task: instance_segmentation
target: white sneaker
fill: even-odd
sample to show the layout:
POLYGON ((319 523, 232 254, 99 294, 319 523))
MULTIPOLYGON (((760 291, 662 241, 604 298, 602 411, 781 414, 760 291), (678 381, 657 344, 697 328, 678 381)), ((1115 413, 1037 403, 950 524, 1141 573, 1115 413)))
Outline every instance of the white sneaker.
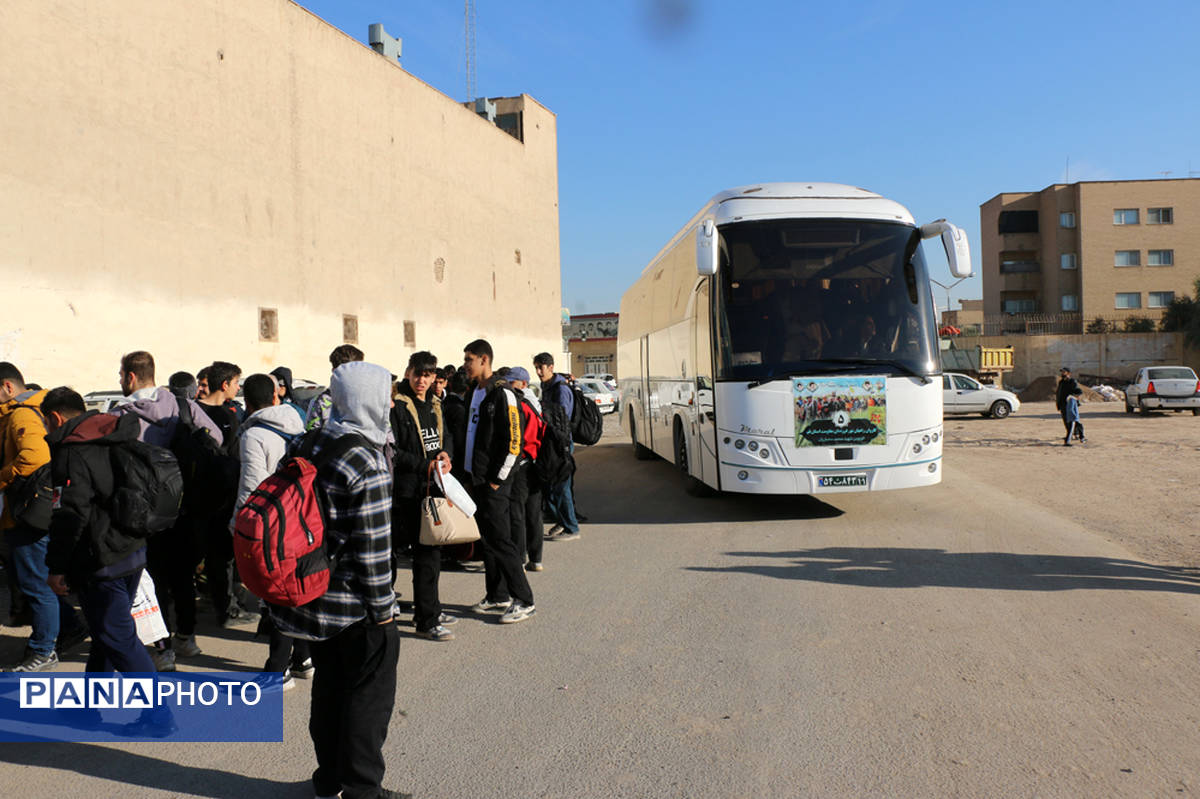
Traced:
POLYGON ((195 635, 183 636, 177 634, 172 637, 172 647, 177 656, 184 657, 194 657, 199 655, 203 652, 196 643, 195 635))
POLYGON ((525 620, 532 616, 535 612, 535 606, 531 604, 526 605, 515 600, 511 606, 505 613, 501 615, 498 621, 502 624, 508 624, 520 622, 525 620))
POLYGON ((472 607, 472 611, 477 613, 496 612, 504 612, 508 610, 512 604, 512 600, 501 602, 495 602, 488 600, 486 597, 472 607))

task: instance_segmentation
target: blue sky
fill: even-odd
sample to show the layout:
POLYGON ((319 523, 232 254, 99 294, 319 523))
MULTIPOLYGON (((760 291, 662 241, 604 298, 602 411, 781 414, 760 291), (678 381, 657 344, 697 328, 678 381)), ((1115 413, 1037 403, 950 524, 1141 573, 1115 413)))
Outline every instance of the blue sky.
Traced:
MULTIPOLYGON (((557 114, 563 303, 575 312, 617 311, 621 295, 670 236, 714 194, 724 188, 764 181, 830 181, 870 188, 909 207, 919 223, 945 217, 967 229, 978 274, 979 205, 1001 191, 1037 190, 1064 179, 1069 158, 1071 180, 1138 179, 1200 175, 1200 2, 1169 0, 1143 5, 1127 2, 903 2, 813 3, 806 0, 614 0, 477 0, 477 94, 493 96, 529 93, 557 114)), ((466 99, 462 0, 301 0, 300 4, 362 42, 372 21, 403 40, 404 69, 458 100, 466 99)), ((926 246, 934 279, 952 282, 938 247, 926 246)), ((953 302, 982 296, 977 276, 952 290, 953 302)))

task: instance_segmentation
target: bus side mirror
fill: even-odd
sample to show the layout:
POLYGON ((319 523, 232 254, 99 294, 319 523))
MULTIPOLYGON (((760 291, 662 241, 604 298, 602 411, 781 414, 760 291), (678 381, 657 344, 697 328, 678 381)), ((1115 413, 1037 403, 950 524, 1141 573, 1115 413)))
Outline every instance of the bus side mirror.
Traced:
POLYGON ((716 274, 718 269, 719 253, 717 231, 714 222, 710 219, 702 222, 697 228, 696 241, 696 260, 698 274, 702 276, 711 276, 716 274))
POLYGON ((923 239, 928 239, 940 235, 946 254, 947 259, 952 276, 958 278, 970 277, 972 273, 969 244, 965 232, 960 228, 943 219, 921 226, 920 231, 923 239))

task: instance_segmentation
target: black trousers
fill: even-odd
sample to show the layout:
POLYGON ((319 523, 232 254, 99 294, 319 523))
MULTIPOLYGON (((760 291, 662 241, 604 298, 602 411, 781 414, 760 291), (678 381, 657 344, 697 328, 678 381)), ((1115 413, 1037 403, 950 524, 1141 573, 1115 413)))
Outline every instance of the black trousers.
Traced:
POLYGON ((533 605, 533 595, 524 570, 524 552, 518 548, 518 531, 524 529, 524 508, 513 499, 513 484, 516 478, 511 478, 497 489, 492 489, 487 483, 474 486, 474 498, 477 504, 476 518, 483 544, 483 559, 485 570, 486 598, 491 601, 504 601, 511 598, 529 605, 533 605))
POLYGON ((161 611, 168 630, 183 636, 194 636, 196 624, 195 571, 200 559, 200 548, 197 541, 198 533, 196 525, 189 519, 180 519, 175 526, 150 538, 147 544, 147 569, 153 579, 161 611), (172 607, 175 612, 172 619, 172 607))
POLYGON ((155 669, 152 661, 138 637, 131 611, 141 573, 140 568, 136 573, 123 577, 87 583, 76 590, 83 614, 89 625, 92 641, 85 670, 89 672, 153 673, 155 669))
POLYGON ((421 544, 419 540, 421 512, 421 502, 420 498, 397 497, 393 506, 393 540, 411 546, 411 565, 413 592, 414 624, 417 631, 426 632, 436 627, 442 611, 439 594, 439 586, 442 556, 440 547, 421 544))
POLYGON ((518 551, 527 557, 530 562, 541 563, 543 558, 543 547, 544 539, 542 513, 542 485, 533 462, 527 462, 519 467, 514 483, 514 502, 521 506, 523 513, 522 525, 517 538, 518 551))
POLYGON ((309 729, 318 765, 312 777, 315 794, 330 797, 341 791, 342 799, 373 799, 379 794, 386 766, 382 753, 395 700, 399 646, 399 631, 391 621, 378 625, 365 620, 349 627, 330 639, 310 643, 311 655, 316 670, 312 685, 309 729))
POLYGON ((260 625, 259 632, 267 632, 269 641, 269 655, 263 669, 264 672, 283 672, 290 666, 299 666, 311 656, 310 642, 301 639, 297 639, 287 636, 280 632, 268 616, 264 614, 260 625))

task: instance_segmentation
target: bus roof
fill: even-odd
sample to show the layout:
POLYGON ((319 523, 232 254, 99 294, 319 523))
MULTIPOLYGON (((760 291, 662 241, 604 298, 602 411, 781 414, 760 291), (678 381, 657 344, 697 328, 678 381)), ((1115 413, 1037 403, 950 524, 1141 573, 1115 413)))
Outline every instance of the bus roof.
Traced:
POLYGON ((876 219, 915 225, 912 215, 903 205, 868 190, 843 184, 817 182, 778 182, 754 184, 728 189, 717 194, 676 233, 643 270, 643 276, 701 220, 712 217, 717 225, 750 218, 823 218, 876 219))

